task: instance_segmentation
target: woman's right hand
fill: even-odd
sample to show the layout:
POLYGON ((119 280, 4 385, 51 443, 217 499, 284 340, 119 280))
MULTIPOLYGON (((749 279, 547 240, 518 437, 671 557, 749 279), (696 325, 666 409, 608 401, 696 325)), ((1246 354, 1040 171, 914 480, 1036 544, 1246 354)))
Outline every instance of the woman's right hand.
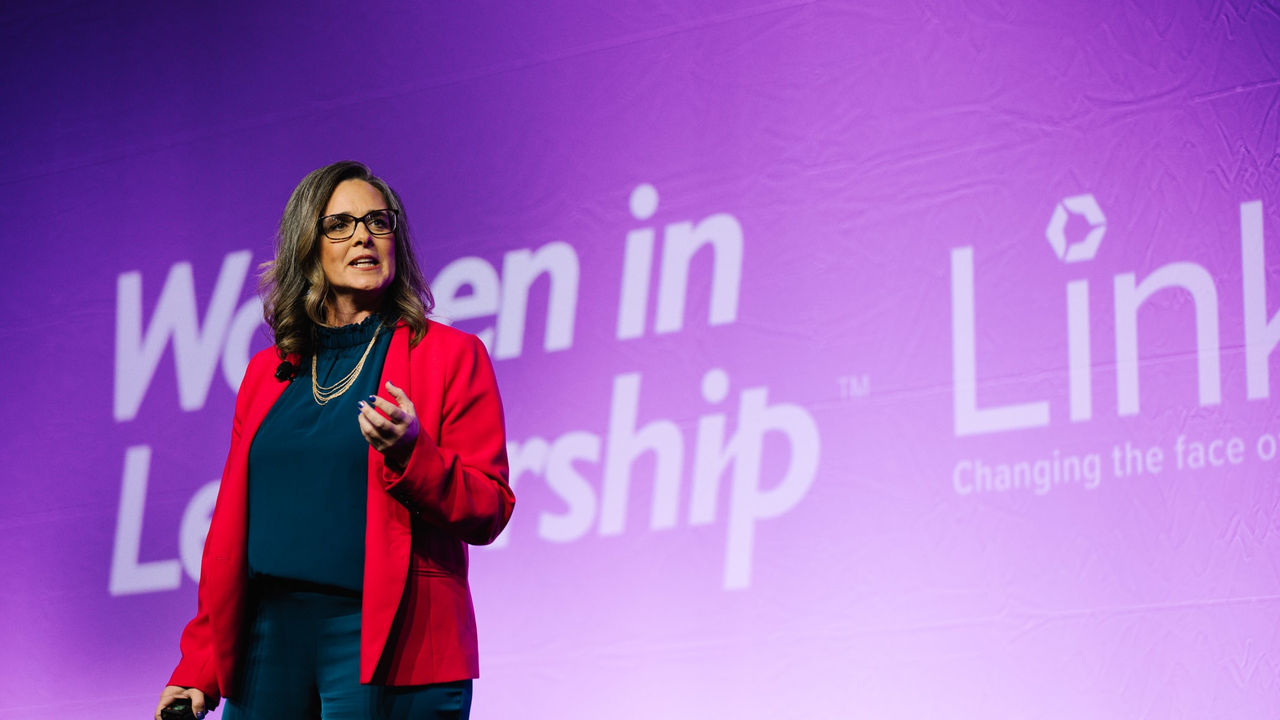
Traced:
POLYGON ((201 690, 194 688, 185 688, 178 686, 165 686, 160 701, 155 712, 154 720, 162 720, 160 711, 178 699, 185 698, 190 700, 193 713, 196 718, 202 718, 207 712, 205 695, 201 690))

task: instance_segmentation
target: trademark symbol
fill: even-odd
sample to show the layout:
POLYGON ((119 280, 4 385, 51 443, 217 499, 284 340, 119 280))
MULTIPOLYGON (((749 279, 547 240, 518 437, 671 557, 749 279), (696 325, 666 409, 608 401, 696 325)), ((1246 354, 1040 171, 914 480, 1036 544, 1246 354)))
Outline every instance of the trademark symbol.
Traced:
POLYGON ((870 376, 866 374, 860 375, 849 375, 839 376, 837 379, 840 397, 843 400, 865 397, 869 395, 871 385, 870 376))

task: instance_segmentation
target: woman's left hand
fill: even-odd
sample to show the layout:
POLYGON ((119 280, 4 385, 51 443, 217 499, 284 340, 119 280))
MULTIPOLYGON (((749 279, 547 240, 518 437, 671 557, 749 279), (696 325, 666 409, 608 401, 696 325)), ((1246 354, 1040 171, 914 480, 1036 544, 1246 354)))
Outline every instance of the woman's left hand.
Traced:
POLYGON ((372 396, 360 402, 358 420, 362 434, 371 446, 383 454, 389 467, 396 472, 404 472, 420 429, 413 403, 403 391, 388 381, 385 386, 389 394, 395 398, 395 404, 379 396, 372 396))

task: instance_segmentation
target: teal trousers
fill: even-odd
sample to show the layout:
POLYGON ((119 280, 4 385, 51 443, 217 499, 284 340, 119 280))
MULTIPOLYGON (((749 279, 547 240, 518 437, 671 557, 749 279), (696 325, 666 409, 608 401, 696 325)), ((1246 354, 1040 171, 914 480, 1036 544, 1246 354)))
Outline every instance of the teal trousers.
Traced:
POLYGON ((466 720, 470 713, 472 680, 416 686, 398 687, 360 684, 359 672, 361 611, 359 598, 353 594, 343 595, 341 590, 327 591, 287 581, 254 582, 251 594, 250 615, 237 699, 226 699, 222 720, 466 720))

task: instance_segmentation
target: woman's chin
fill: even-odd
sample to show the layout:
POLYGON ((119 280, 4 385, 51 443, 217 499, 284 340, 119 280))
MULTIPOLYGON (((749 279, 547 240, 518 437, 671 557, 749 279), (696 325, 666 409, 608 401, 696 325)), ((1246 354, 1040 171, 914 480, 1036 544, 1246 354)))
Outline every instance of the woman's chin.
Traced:
POLYGON ((347 283, 341 286, 331 286, 334 293, 340 295, 345 295, 367 297, 371 296, 379 298, 389 284, 389 279, 379 278, 363 278, 358 281, 347 283))

